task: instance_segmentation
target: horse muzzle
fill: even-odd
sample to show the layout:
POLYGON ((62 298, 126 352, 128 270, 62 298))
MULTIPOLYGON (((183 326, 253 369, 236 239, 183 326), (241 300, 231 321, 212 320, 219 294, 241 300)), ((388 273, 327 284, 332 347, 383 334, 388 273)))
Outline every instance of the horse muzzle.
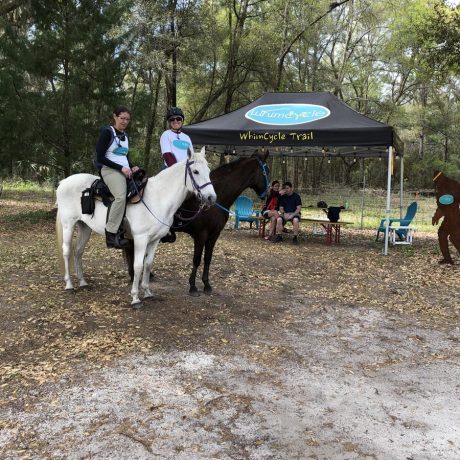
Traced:
POLYGON ((198 193, 198 198, 202 204, 206 205, 207 206, 211 206, 216 203, 217 197, 214 191, 201 191, 199 192, 198 193))

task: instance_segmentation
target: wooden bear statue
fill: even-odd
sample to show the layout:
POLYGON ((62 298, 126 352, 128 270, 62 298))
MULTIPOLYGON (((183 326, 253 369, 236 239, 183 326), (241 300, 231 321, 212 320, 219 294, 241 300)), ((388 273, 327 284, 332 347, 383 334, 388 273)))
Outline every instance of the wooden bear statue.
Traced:
POLYGON ((438 239, 443 258, 439 263, 444 264, 454 264, 450 254, 448 241, 450 236, 450 240, 460 254, 460 183, 447 177, 441 172, 436 171, 433 178, 437 207, 432 219, 432 224, 436 225, 441 217, 445 217, 438 230, 438 239))

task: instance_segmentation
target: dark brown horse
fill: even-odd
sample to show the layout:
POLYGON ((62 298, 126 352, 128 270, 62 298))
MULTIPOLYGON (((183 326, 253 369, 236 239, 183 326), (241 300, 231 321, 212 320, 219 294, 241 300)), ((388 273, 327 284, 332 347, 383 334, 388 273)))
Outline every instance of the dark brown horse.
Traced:
MULTIPOLYGON (((174 226, 175 231, 187 232, 194 240, 194 247, 193 266, 189 280, 189 295, 199 295, 196 285, 196 277, 204 249, 204 265, 202 277, 205 293, 209 294, 213 291, 209 281, 209 271, 215 244, 229 217, 228 210, 239 195, 247 188, 252 188, 262 199, 269 185, 268 169, 266 162, 268 151, 264 154, 257 153, 250 157, 241 158, 212 170, 210 175, 217 197, 217 204, 201 212, 195 219, 188 221, 183 221, 181 225, 174 226)), ((188 198, 181 206, 181 214, 186 214, 192 216, 199 210, 199 202, 194 198, 188 198)), ((128 267, 129 273, 132 274, 133 254, 133 247, 127 247, 124 254, 128 267)))

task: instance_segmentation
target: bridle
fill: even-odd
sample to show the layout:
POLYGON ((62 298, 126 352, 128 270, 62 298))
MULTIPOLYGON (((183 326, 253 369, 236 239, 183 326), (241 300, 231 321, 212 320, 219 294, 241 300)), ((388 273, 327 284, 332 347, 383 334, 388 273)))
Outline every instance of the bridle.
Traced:
MULTIPOLYGON (((250 158, 256 158, 259 164, 264 180, 264 190, 262 193, 258 193, 258 198, 263 199, 266 197, 268 188, 270 182, 269 177, 269 170, 268 166, 265 161, 262 161, 259 157, 255 156, 250 158)), ((234 214, 230 209, 228 209, 217 202, 214 204, 221 209, 229 214, 229 215, 234 214)))
MULTIPOLYGON (((184 184, 186 185, 187 177, 187 173, 190 178, 194 189, 198 191, 198 194, 200 198, 200 206, 197 212, 188 218, 181 218, 181 220, 188 221, 190 222, 196 218, 201 213, 203 208, 208 205, 204 202, 202 193, 201 192, 202 189, 212 184, 212 182, 210 181, 200 186, 196 181, 193 176, 191 169, 191 165, 195 162, 187 158, 185 170, 184 184)), ((166 226, 171 227, 165 223, 156 216, 150 209, 145 202, 139 191, 133 178, 131 176, 131 180, 137 193, 139 196, 141 201, 151 215, 160 223, 166 226)))
POLYGON ((187 173, 190 178, 194 190, 198 191, 198 196, 202 205, 204 204, 203 196, 201 192, 201 190, 210 185, 212 185, 212 182, 210 181, 200 186, 196 181, 194 177, 193 178, 193 173, 191 169, 191 165, 193 165, 195 161, 191 161, 190 159, 187 159, 186 162, 185 172, 184 183, 186 186, 187 177, 187 173))

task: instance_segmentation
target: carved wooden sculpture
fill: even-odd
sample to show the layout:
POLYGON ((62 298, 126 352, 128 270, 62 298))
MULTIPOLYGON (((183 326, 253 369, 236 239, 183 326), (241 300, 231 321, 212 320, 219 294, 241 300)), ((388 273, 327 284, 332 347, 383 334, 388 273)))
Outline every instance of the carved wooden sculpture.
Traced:
POLYGON ((450 240, 460 254, 460 183, 447 177, 441 172, 435 172, 433 179, 436 195, 436 200, 438 206, 432 219, 432 224, 436 225, 443 216, 444 218, 438 230, 438 239, 443 258, 439 263, 444 264, 454 264, 450 254, 448 242, 450 236, 450 240))

